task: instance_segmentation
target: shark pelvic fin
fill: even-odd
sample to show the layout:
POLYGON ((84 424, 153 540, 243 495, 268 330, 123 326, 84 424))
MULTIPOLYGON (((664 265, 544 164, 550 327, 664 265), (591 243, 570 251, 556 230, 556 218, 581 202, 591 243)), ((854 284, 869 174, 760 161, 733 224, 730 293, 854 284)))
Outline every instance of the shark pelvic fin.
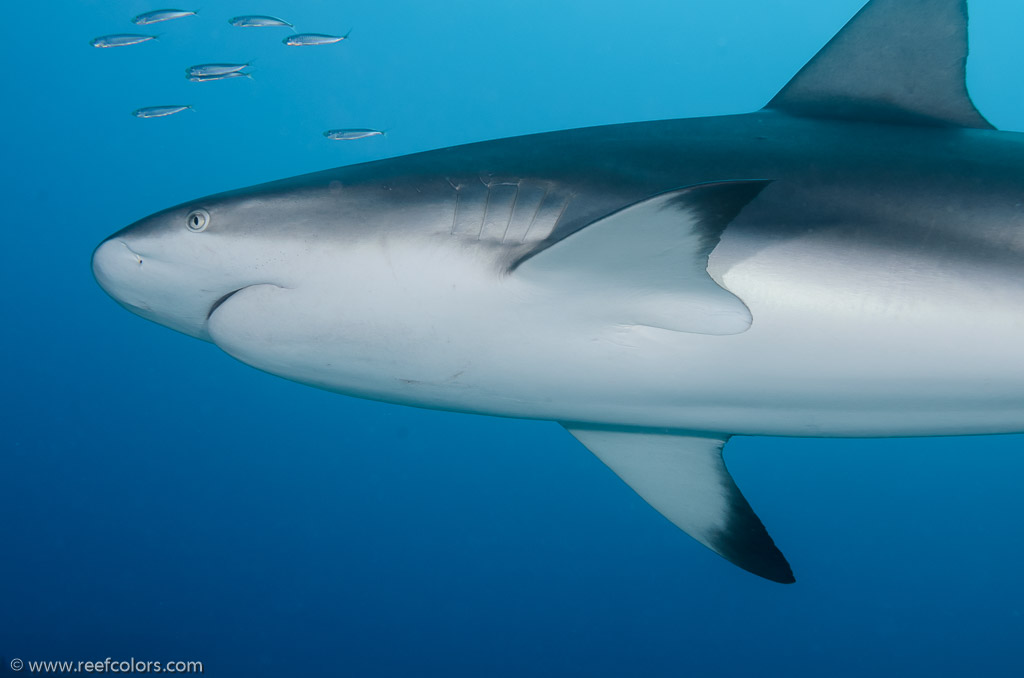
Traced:
POLYGON ((695 185, 663 193, 628 206, 589 225, 519 263, 513 269, 515 277, 564 289, 586 290, 579 296, 597 300, 608 322, 623 325, 641 325, 682 332, 716 335, 737 334, 748 329, 753 319, 741 300, 717 284, 707 272, 708 258, 728 224, 764 189, 768 181, 736 181, 695 185))
POLYGON ((966 85, 966 63, 968 45, 966 0, 871 0, 781 91, 766 107, 799 116, 853 119, 890 123, 989 129, 994 128, 976 109, 969 96, 966 85))
POLYGON ((745 570, 774 582, 791 583, 795 581, 791 568, 734 482, 723 461, 722 450, 728 436, 700 435, 660 430, 633 430, 591 427, 563 424, 571 433, 648 503, 678 527, 705 546, 745 570))

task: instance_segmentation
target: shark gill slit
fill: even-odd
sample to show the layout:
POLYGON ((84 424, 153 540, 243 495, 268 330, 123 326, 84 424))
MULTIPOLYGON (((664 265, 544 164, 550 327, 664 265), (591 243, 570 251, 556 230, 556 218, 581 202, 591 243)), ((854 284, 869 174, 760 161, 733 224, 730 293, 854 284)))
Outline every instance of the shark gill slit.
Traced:
POLYGON ((565 213, 573 196, 570 192, 565 198, 562 207, 554 221, 549 232, 546 237, 549 236, 556 231, 557 227, 565 213))
POLYGON ((521 180, 516 182, 516 189, 508 215, 508 218, 500 242, 504 244, 510 227, 511 227, 513 217, 519 198, 521 187, 521 180))
POLYGON ((521 242, 525 243, 526 242, 533 227, 540 213, 542 207, 548 196, 550 190, 550 186, 544 186, 544 193, 538 202, 530 221, 521 238, 521 242))
MULTIPOLYGON (((459 186, 452 185, 455 191, 455 203, 453 213, 453 217, 449 235, 452 236, 455 234, 460 203, 461 192, 459 186)), ((448 183, 451 183, 450 179, 448 183)))
POLYGON ((486 186, 487 190, 483 212, 477 236, 478 241, 482 239, 485 227, 487 222, 487 218, 491 203, 493 191, 492 184, 483 184, 486 186))

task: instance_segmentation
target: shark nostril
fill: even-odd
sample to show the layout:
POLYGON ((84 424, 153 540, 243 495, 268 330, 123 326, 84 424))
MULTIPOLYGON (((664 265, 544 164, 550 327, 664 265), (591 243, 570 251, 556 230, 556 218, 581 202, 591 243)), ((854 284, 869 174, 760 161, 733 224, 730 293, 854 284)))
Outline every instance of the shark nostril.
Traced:
POLYGON ((143 263, 143 258, 123 241, 120 241, 121 243, 128 251, 131 255, 136 261, 139 267, 141 267, 143 263))

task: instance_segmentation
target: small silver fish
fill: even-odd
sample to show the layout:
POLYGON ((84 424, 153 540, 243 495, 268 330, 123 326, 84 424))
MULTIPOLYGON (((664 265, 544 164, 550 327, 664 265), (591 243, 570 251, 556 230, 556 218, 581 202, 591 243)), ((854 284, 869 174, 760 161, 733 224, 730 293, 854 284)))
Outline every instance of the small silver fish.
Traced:
POLYGON ((324 131, 322 135, 331 140, 353 140, 377 136, 382 136, 386 133, 381 130, 362 128, 352 128, 350 129, 335 129, 324 131))
POLYGON ((132 23, 139 25, 146 25, 179 18, 196 15, 197 11, 193 11, 174 9, 163 9, 143 13, 136 16, 132 19, 132 23))
POLYGON ((139 108, 132 113, 135 117, 142 118, 156 118, 169 116, 187 110, 192 110, 192 106, 188 105, 167 105, 163 106, 155 106, 139 108))
POLYGON ((241 77, 251 78, 251 74, 247 72, 237 71, 208 75, 189 75, 185 77, 191 82, 204 82, 241 77))
POLYGON ((265 15, 244 15, 231 18, 228 23, 233 26, 240 27, 293 27, 292 24, 279 18, 265 15))
POLYGON ((97 37, 90 42, 91 45, 98 48, 107 48, 132 45, 157 39, 157 36, 134 34, 114 34, 97 37))
POLYGON ((252 62, 241 64, 217 63, 195 65, 188 68, 186 72, 189 77, 194 76, 206 77, 209 76, 223 75, 240 71, 249 66, 252 62))
POLYGON ((333 44, 347 39, 349 34, 342 36, 335 36, 323 34, 311 33, 303 33, 290 36, 281 41, 288 46, 304 46, 333 44))

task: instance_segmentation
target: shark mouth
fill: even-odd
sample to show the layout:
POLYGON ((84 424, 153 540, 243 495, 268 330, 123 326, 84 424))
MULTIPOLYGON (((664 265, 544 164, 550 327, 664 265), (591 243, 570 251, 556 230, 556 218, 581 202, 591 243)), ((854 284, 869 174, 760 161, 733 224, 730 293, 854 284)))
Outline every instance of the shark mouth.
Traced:
POLYGON ((206 318, 208 322, 215 312, 225 303, 235 295, 244 290, 254 287, 259 287, 268 285, 280 289, 291 289, 278 284, 266 282, 245 285, 225 294, 215 301, 210 307, 207 313, 206 318))
POLYGON ((253 286, 254 285, 247 285, 236 289, 224 295, 215 301, 211 306, 207 314, 207 322, 210 318, 218 308, 234 295, 243 290, 253 286))

